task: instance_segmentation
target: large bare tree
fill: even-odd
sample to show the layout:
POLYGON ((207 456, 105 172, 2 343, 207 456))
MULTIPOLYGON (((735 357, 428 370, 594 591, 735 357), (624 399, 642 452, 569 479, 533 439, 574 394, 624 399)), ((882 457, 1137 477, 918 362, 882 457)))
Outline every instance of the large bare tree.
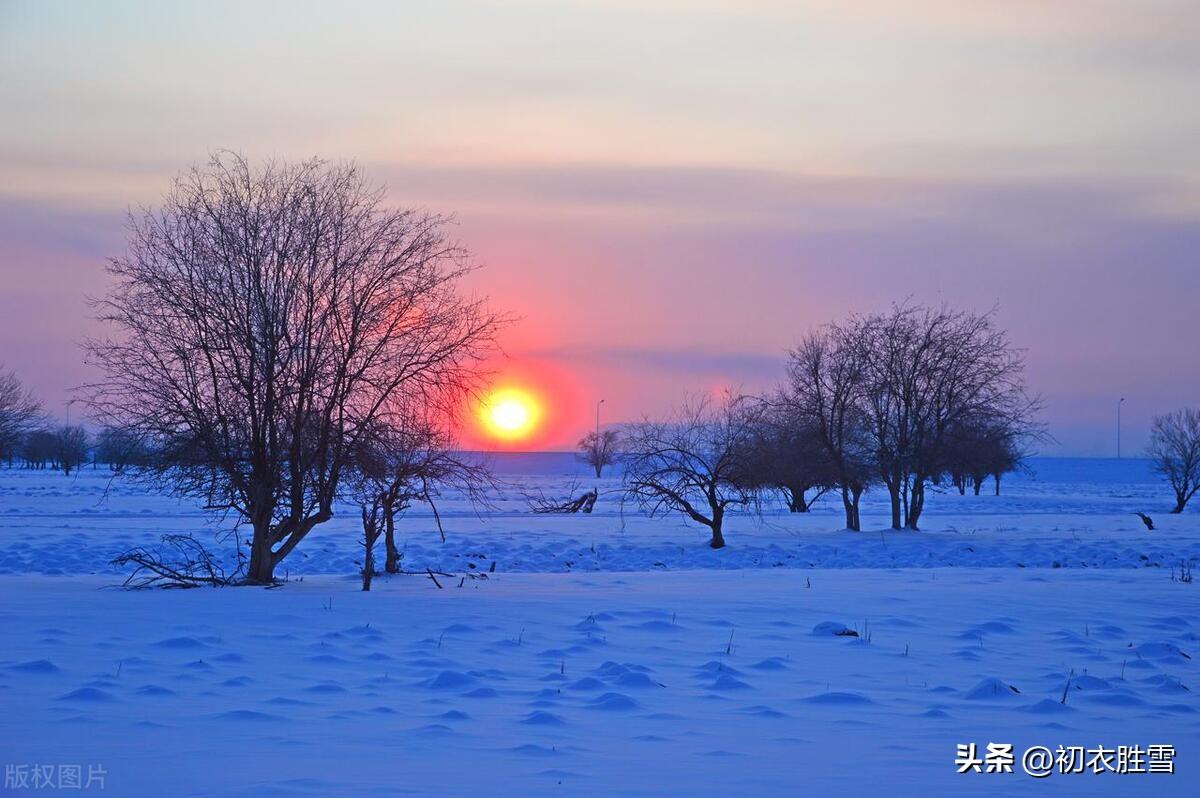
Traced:
POLYGON ((945 448, 955 427, 966 418, 1036 435, 1039 427, 1032 419, 1039 402, 1027 395, 1023 380, 1024 354, 1010 345, 1006 333, 995 326, 993 312, 980 315, 951 309, 901 305, 884 314, 853 318, 842 332, 857 350, 855 356, 863 371, 862 404, 880 477, 890 494, 892 527, 916 530, 924 505, 927 485, 938 476, 944 465, 945 448))
POLYGON ((1185 408, 1155 418, 1152 425, 1147 454, 1151 459, 1155 470, 1167 479, 1175 493, 1176 503, 1172 513, 1181 513, 1189 501, 1200 488, 1200 409, 1185 408))
POLYGON ((436 406, 471 386, 501 320, 458 290, 459 279, 471 269, 467 254, 445 235, 445 217, 387 206, 383 190, 368 183, 355 165, 269 161, 254 169, 241 155, 223 153, 179 176, 160 207, 131 218, 128 254, 110 261, 112 292, 97 304, 100 317, 115 329, 112 337, 88 341, 89 357, 106 375, 86 395, 100 419, 130 431, 156 451, 155 465, 141 472, 180 493, 203 497, 212 510, 233 512, 253 529, 247 582, 272 583, 276 568, 315 527, 332 517, 341 482, 366 431, 427 399, 436 406))
POLYGON ((646 421, 630 425, 622 436, 626 495, 652 515, 669 512, 681 514, 711 530, 710 546, 715 549, 724 548, 723 525, 728 507, 751 505, 756 495, 741 454, 745 452, 752 429, 752 405, 742 397, 729 397, 720 402, 704 399, 685 404, 674 417, 664 421, 646 421))
POLYGON ((742 463, 747 483, 764 492, 779 492, 790 513, 808 512, 813 503, 838 484, 837 476, 818 429, 798 413, 790 403, 775 399, 761 400, 745 443, 745 451, 737 455, 742 463))
POLYGON ((865 371, 859 359, 860 352, 845 328, 831 325, 805 337, 790 354, 786 380, 778 399, 797 423, 812 431, 822 450, 821 457, 842 499, 846 528, 853 531, 861 531, 860 503, 862 495, 875 477, 877 469, 863 405, 865 393, 865 371))
POLYGON ((42 417, 41 404, 32 393, 23 385, 14 372, 0 369, 0 460, 10 461, 15 458, 25 436, 37 426, 42 417))

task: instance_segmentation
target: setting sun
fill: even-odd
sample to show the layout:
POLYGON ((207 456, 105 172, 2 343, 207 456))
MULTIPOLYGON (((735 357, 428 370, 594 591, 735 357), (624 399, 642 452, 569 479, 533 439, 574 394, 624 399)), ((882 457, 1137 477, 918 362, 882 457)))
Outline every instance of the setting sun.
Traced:
POLYGON ((485 427, 492 436, 505 441, 516 441, 526 438, 536 430, 541 413, 538 401, 526 391, 515 389, 503 389, 492 393, 481 405, 480 415, 485 427))

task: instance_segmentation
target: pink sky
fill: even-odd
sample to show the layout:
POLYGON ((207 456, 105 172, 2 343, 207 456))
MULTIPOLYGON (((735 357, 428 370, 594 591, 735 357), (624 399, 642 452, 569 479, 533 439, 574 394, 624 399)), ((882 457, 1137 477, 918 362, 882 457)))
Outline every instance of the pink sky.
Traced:
POLYGON ((778 376, 785 350, 810 328, 853 311, 872 311, 907 297, 985 310, 995 305, 1017 344, 1029 348, 1029 384, 1046 398, 1046 419, 1066 454, 1111 454, 1117 398, 1125 395, 1126 445, 1139 447, 1152 414, 1200 400, 1194 322, 1200 286, 1200 110, 1193 98, 1200 71, 1200 21, 1185 2, 862 3, 626 2, 349 4, 209 3, 0 3, 0 299, 0 358, 58 408, 85 374, 75 342, 93 330, 83 296, 104 292, 103 259, 122 251, 125 208, 155 202, 172 174, 223 146, 249 154, 355 159, 388 188, 394 201, 457 214, 456 232, 484 266, 469 286, 523 319, 504 336, 510 376, 546 384, 557 418, 533 444, 564 448, 594 423, 594 403, 602 397, 608 422, 661 413, 686 395, 726 386, 761 389, 778 376))

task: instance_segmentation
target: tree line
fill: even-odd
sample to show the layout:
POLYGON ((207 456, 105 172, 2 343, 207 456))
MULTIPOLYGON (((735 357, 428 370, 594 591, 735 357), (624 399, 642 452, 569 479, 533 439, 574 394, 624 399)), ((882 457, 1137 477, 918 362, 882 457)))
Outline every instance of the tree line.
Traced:
MULTIPOLYGON (((793 512, 805 512, 818 497, 832 491, 841 498, 847 530, 861 530, 860 498, 875 485, 889 494, 892 528, 918 530, 928 489, 945 484, 978 493, 987 476, 999 480, 1020 465, 1029 446, 1046 435, 1036 416, 1040 402, 1027 394, 1023 379, 1024 357, 995 325, 994 315, 903 304, 885 313, 855 316, 810 333, 789 354, 785 376, 775 390, 763 396, 733 396, 690 403, 669 420, 633 423, 620 434, 626 495, 652 514, 672 510, 710 528, 713 548, 724 547, 723 522, 729 507, 756 505, 765 493, 779 493, 793 512)), ((581 442, 586 460, 597 460, 590 437, 581 442)))
MULTIPOLYGON (((869 488, 881 488, 888 493, 892 528, 917 530, 929 490, 944 487, 978 495, 989 477, 998 496, 1004 475, 1022 468, 1032 448, 1050 438, 1039 420, 1040 400, 1028 394, 1023 380, 1024 356, 995 325, 995 314, 902 304, 884 313, 855 316, 810 333, 789 353, 785 376, 774 391, 762 396, 731 395, 686 403, 671 417, 588 434, 579 443, 580 457, 600 475, 602 467, 623 464, 622 493, 651 514, 674 512, 710 529, 712 548, 724 547, 723 523, 730 507, 757 507, 767 495, 778 494, 791 512, 806 512, 817 499, 832 492, 840 498, 847 530, 861 531, 860 499, 869 488)), ((1154 470, 1165 478, 1176 497, 1172 513, 1181 513, 1200 488, 1200 409, 1187 408, 1155 417, 1146 453, 1154 470)))

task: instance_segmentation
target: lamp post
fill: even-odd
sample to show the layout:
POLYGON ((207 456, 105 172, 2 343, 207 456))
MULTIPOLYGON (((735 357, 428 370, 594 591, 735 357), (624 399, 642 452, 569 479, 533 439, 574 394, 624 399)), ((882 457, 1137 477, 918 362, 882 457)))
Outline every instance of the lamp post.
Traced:
POLYGON ((1123 397, 1119 399, 1117 406, 1117 459, 1121 459, 1121 411, 1125 398, 1123 397))
POLYGON ((605 403, 605 398, 598 401, 596 408, 596 421, 595 432, 597 444, 599 440, 600 418, 600 409, 601 405, 605 403))

